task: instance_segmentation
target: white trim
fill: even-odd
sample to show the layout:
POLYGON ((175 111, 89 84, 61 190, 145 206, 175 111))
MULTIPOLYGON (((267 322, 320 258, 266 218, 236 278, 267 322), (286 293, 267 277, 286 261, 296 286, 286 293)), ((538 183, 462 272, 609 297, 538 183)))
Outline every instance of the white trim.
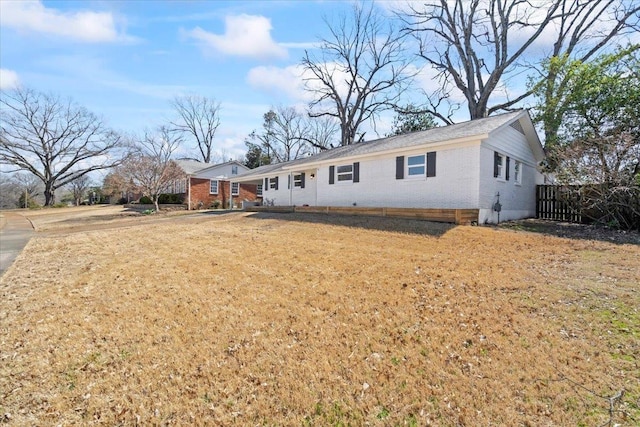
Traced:
POLYGON ((220 181, 217 179, 210 179, 210 190, 209 194, 215 195, 219 194, 219 187, 220 181), (216 182, 215 191, 215 192, 213 191, 212 186, 213 182, 216 182))

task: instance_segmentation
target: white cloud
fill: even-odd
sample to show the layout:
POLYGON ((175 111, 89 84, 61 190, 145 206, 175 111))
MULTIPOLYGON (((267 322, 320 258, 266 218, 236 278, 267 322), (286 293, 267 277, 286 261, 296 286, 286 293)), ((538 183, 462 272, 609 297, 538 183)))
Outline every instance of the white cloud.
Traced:
POLYGON ((243 14, 225 17, 225 33, 221 35, 214 34, 206 31, 199 27, 187 32, 187 35, 203 43, 206 47, 227 55, 247 57, 259 59, 268 59, 272 58, 281 59, 287 58, 288 54, 287 50, 273 40, 270 33, 272 28, 270 21, 267 17, 243 14))
POLYGON ((6 69, 0 69, 0 90, 4 90, 13 89, 19 86, 20 83, 18 75, 15 71, 10 70, 6 69))
POLYGON ((52 8, 45 7, 40 0, 35 1, 0 1, 0 26, 13 28, 19 31, 40 33, 63 37, 82 42, 94 43, 101 42, 132 41, 135 39, 118 30, 115 17, 109 12, 80 11, 74 12, 61 12, 52 8))
POLYGON ((299 64, 286 67, 264 66, 255 67, 250 70, 247 76, 247 82, 254 88, 272 95, 284 95, 293 101, 309 101, 309 94, 305 91, 303 77, 304 70, 299 64))

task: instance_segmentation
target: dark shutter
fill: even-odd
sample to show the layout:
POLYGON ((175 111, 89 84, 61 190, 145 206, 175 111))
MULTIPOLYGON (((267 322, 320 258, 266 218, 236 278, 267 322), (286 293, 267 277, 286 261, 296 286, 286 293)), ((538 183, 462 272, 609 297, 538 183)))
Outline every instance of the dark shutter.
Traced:
POLYGON ((494 177, 498 177, 499 172, 498 171, 498 164, 500 157, 499 153, 498 152, 494 152, 494 177))
POLYGON ((329 184, 334 184, 335 176, 334 178, 335 172, 335 166, 329 166, 329 184))
POLYGON ((273 189, 278 190, 278 185, 279 177, 277 176, 273 179, 275 179, 275 188, 273 189))
POLYGON ((404 156, 397 156, 396 159, 396 179, 403 179, 404 177, 404 156))
POLYGON ((436 175, 436 152, 428 152, 427 154, 426 161, 427 159, 426 176, 429 177, 435 177, 436 175))
POLYGON ((305 188, 305 174, 303 171, 301 174, 301 188, 305 188))
POLYGON ((269 188, 269 178, 264 178, 264 182, 263 191, 267 191, 269 188))
POLYGON ((354 164, 353 162, 353 182, 355 183, 359 182, 359 162, 355 162, 354 164))
POLYGON ((287 189, 290 189, 291 187, 291 174, 289 174, 288 177, 288 184, 287 189))
POLYGON ((510 176, 509 174, 510 164, 510 159, 507 155, 506 160, 506 164, 505 177, 508 182, 510 176))

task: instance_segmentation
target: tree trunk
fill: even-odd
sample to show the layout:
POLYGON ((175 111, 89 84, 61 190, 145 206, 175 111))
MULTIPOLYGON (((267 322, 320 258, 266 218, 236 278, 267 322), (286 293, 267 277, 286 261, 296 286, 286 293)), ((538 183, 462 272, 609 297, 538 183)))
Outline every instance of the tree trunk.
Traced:
POLYGON ((50 185, 46 185, 45 188, 44 192, 45 200, 45 206, 53 206, 55 203, 55 190, 52 189, 50 185))

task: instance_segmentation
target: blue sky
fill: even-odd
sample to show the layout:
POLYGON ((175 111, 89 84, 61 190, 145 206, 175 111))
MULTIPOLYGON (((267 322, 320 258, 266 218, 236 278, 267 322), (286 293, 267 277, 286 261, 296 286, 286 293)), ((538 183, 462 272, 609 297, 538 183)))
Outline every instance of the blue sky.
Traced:
MULTIPOLYGON (((321 37, 330 38, 324 17, 331 22, 341 15, 349 14, 355 0, 209 1, 172 0, 82 1, 0 0, 0 88, 4 90, 19 84, 72 99, 104 118, 116 130, 138 133, 169 121, 174 117, 170 102, 176 95, 197 94, 213 98, 221 104, 220 120, 215 148, 217 160, 242 157, 246 150, 244 140, 251 131, 261 127, 263 114, 272 107, 289 106, 304 107, 312 98, 304 91, 300 63, 306 49, 313 50, 321 37)), ((503 99, 511 93, 521 94, 526 82, 526 73, 516 73, 491 96, 493 101, 503 99)), ((556 35, 551 26, 528 50, 538 60, 548 54, 556 35)), ((416 87, 427 91, 437 84, 434 72, 424 67, 416 79, 416 87)), ((390 130, 392 113, 378 121, 377 133, 367 129, 367 140, 382 136, 390 130)), ((406 4, 406 0, 376 1, 379 14, 390 14, 390 10, 406 4)), ((510 44, 516 47, 528 37, 527 31, 511 34, 510 44)), ((464 106, 455 120, 467 120, 464 106)), ((465 102, 458 91, 453 101, 465 102)), ((416 52, 415 46, 407 46, 407 52, 416 52)), ((639 33, 631 37, 638 42, 639 33)))
POLYGON ((193 93, 215 98, 221 105, 221 123, 217 135, 216 152, 227 157, 241 157, 245 151, 244 139, 252 130, 261 127, 262 116, 272 106, 302 105, 309 100, 302 88, 298 65, 306 49, 313 49, 320 36, 326 36, 327 28, 323 18, 350 11, 352 3, 347 1, 29 1, 0 0, 0 49, 1 87, 6 90, 17 84, 70 98, 104 118, 115 129, 130 132, 141 132, 145 128, 164 123, 174 117, 169 102, 176 95, 193 93))

